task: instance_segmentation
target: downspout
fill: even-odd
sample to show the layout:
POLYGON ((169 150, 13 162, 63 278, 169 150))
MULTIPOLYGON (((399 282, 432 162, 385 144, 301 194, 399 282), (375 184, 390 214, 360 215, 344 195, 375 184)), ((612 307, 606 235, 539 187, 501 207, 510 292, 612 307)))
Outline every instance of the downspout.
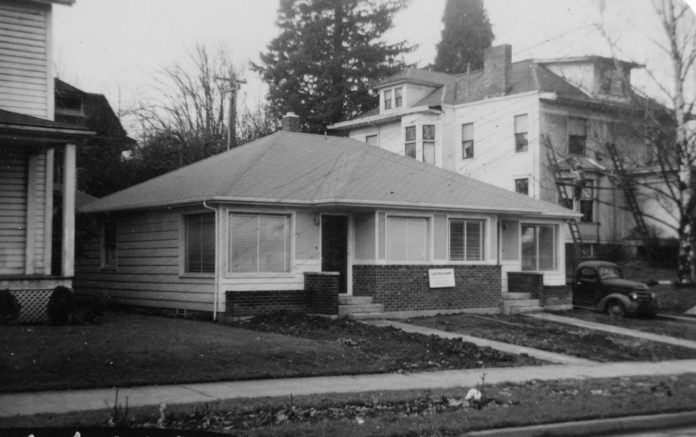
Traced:
POLYGON ((214 289, 213 317, 213 321, 217 321, 217 315, 219 303, 219 265, 220 259, 218 237, 219 224, 218 221, 218 209, 209 206, 206 201, 203 201, 203 207, 213 211, 215 215, 215 238, 214 242, 215 246, 214 253, 215 251, 215 266, 214 289))

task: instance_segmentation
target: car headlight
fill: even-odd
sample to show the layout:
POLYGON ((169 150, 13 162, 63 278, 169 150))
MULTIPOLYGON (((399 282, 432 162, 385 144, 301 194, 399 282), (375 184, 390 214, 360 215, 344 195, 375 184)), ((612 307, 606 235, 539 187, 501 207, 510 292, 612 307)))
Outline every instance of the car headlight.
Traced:
POLYGON ((631 300, 637 300, 638 298, 638 294, 636 293, 631 293, 628 295, 631 300))
POLYGON ((655 299, 656 298, 656 294, 653 292, 651 292, 650 295, 651 299, 655 299))

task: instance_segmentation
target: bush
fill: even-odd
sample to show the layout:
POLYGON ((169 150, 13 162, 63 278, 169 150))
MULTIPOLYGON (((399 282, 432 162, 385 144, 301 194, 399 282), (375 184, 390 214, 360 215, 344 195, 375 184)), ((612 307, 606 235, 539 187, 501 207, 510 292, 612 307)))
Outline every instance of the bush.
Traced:
POLYGON ((91 300, 78 297, 73 300, 73 308, 69 316, 68 321, 69 324, 73 325, 94 324, 99 322, 105 310, 106 306, 103 302, 96 300, 91 300))
POLYGON ((73 310, 73 297, 72 292, 69 288, 62 286, 58 286, 53 291, 49 299, 47 310, 50 325, 64 325, 68 323, 71 314, 73 310))
POLYGON ((4 290, 0 290, 0 321, 11 321, 16 320, 19 316, 20 310, 20 306, 15 296, 11 293, 9 289, 4 290))

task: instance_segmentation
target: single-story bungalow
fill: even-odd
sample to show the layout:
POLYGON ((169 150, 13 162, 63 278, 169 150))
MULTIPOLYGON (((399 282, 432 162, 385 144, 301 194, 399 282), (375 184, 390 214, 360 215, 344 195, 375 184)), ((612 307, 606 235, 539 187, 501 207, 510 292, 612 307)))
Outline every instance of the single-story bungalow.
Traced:
MULTIPOLYGON (((506 190, 347 138, 281 131, 100 199, 81 209, 83 213, 96 214, 101 223, 101 236, 88 244, 88 254, 77 260, 75 288, 78 293, 104 296, 119 304, 212 313, 213 317, 236 317, 283 309, 342 315, 350 307, 365 311, 375 307, 386 313, 499 312, 507 291, 528 283, 532 287, 565 286, 563 226, 575 213, 560 206, 506 190)), ((570 305, 570 295, 561 295, 560 305, 570 305)))

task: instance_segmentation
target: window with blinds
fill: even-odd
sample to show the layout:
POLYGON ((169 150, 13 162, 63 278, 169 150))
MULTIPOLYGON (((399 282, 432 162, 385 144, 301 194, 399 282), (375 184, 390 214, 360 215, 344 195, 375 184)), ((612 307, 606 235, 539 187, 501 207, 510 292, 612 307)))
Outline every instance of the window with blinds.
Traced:
POLYGON ((229 265, 228 272, 233 273, 267 273, 288 272, 290 268, 290 240, 289 217, 282 215, 256 214, 242 214, 232 213, 229 217, 229 265))
POLYGON ((388 217, 387 224, 387 258, 391 261, 405 261, 412 262, 423 261, 428 261, 429 257, 428 228, 428 219, 419 217, 388 217))
POLYGON ((483 220, 452 219, 449 222, 449 259, 452 261, 482 261, 484 258, 484 224, 483 220))
POLYGON ((215 218, 214 214, 198 214, 185 216, 185 273, 215 273, 215 218))

